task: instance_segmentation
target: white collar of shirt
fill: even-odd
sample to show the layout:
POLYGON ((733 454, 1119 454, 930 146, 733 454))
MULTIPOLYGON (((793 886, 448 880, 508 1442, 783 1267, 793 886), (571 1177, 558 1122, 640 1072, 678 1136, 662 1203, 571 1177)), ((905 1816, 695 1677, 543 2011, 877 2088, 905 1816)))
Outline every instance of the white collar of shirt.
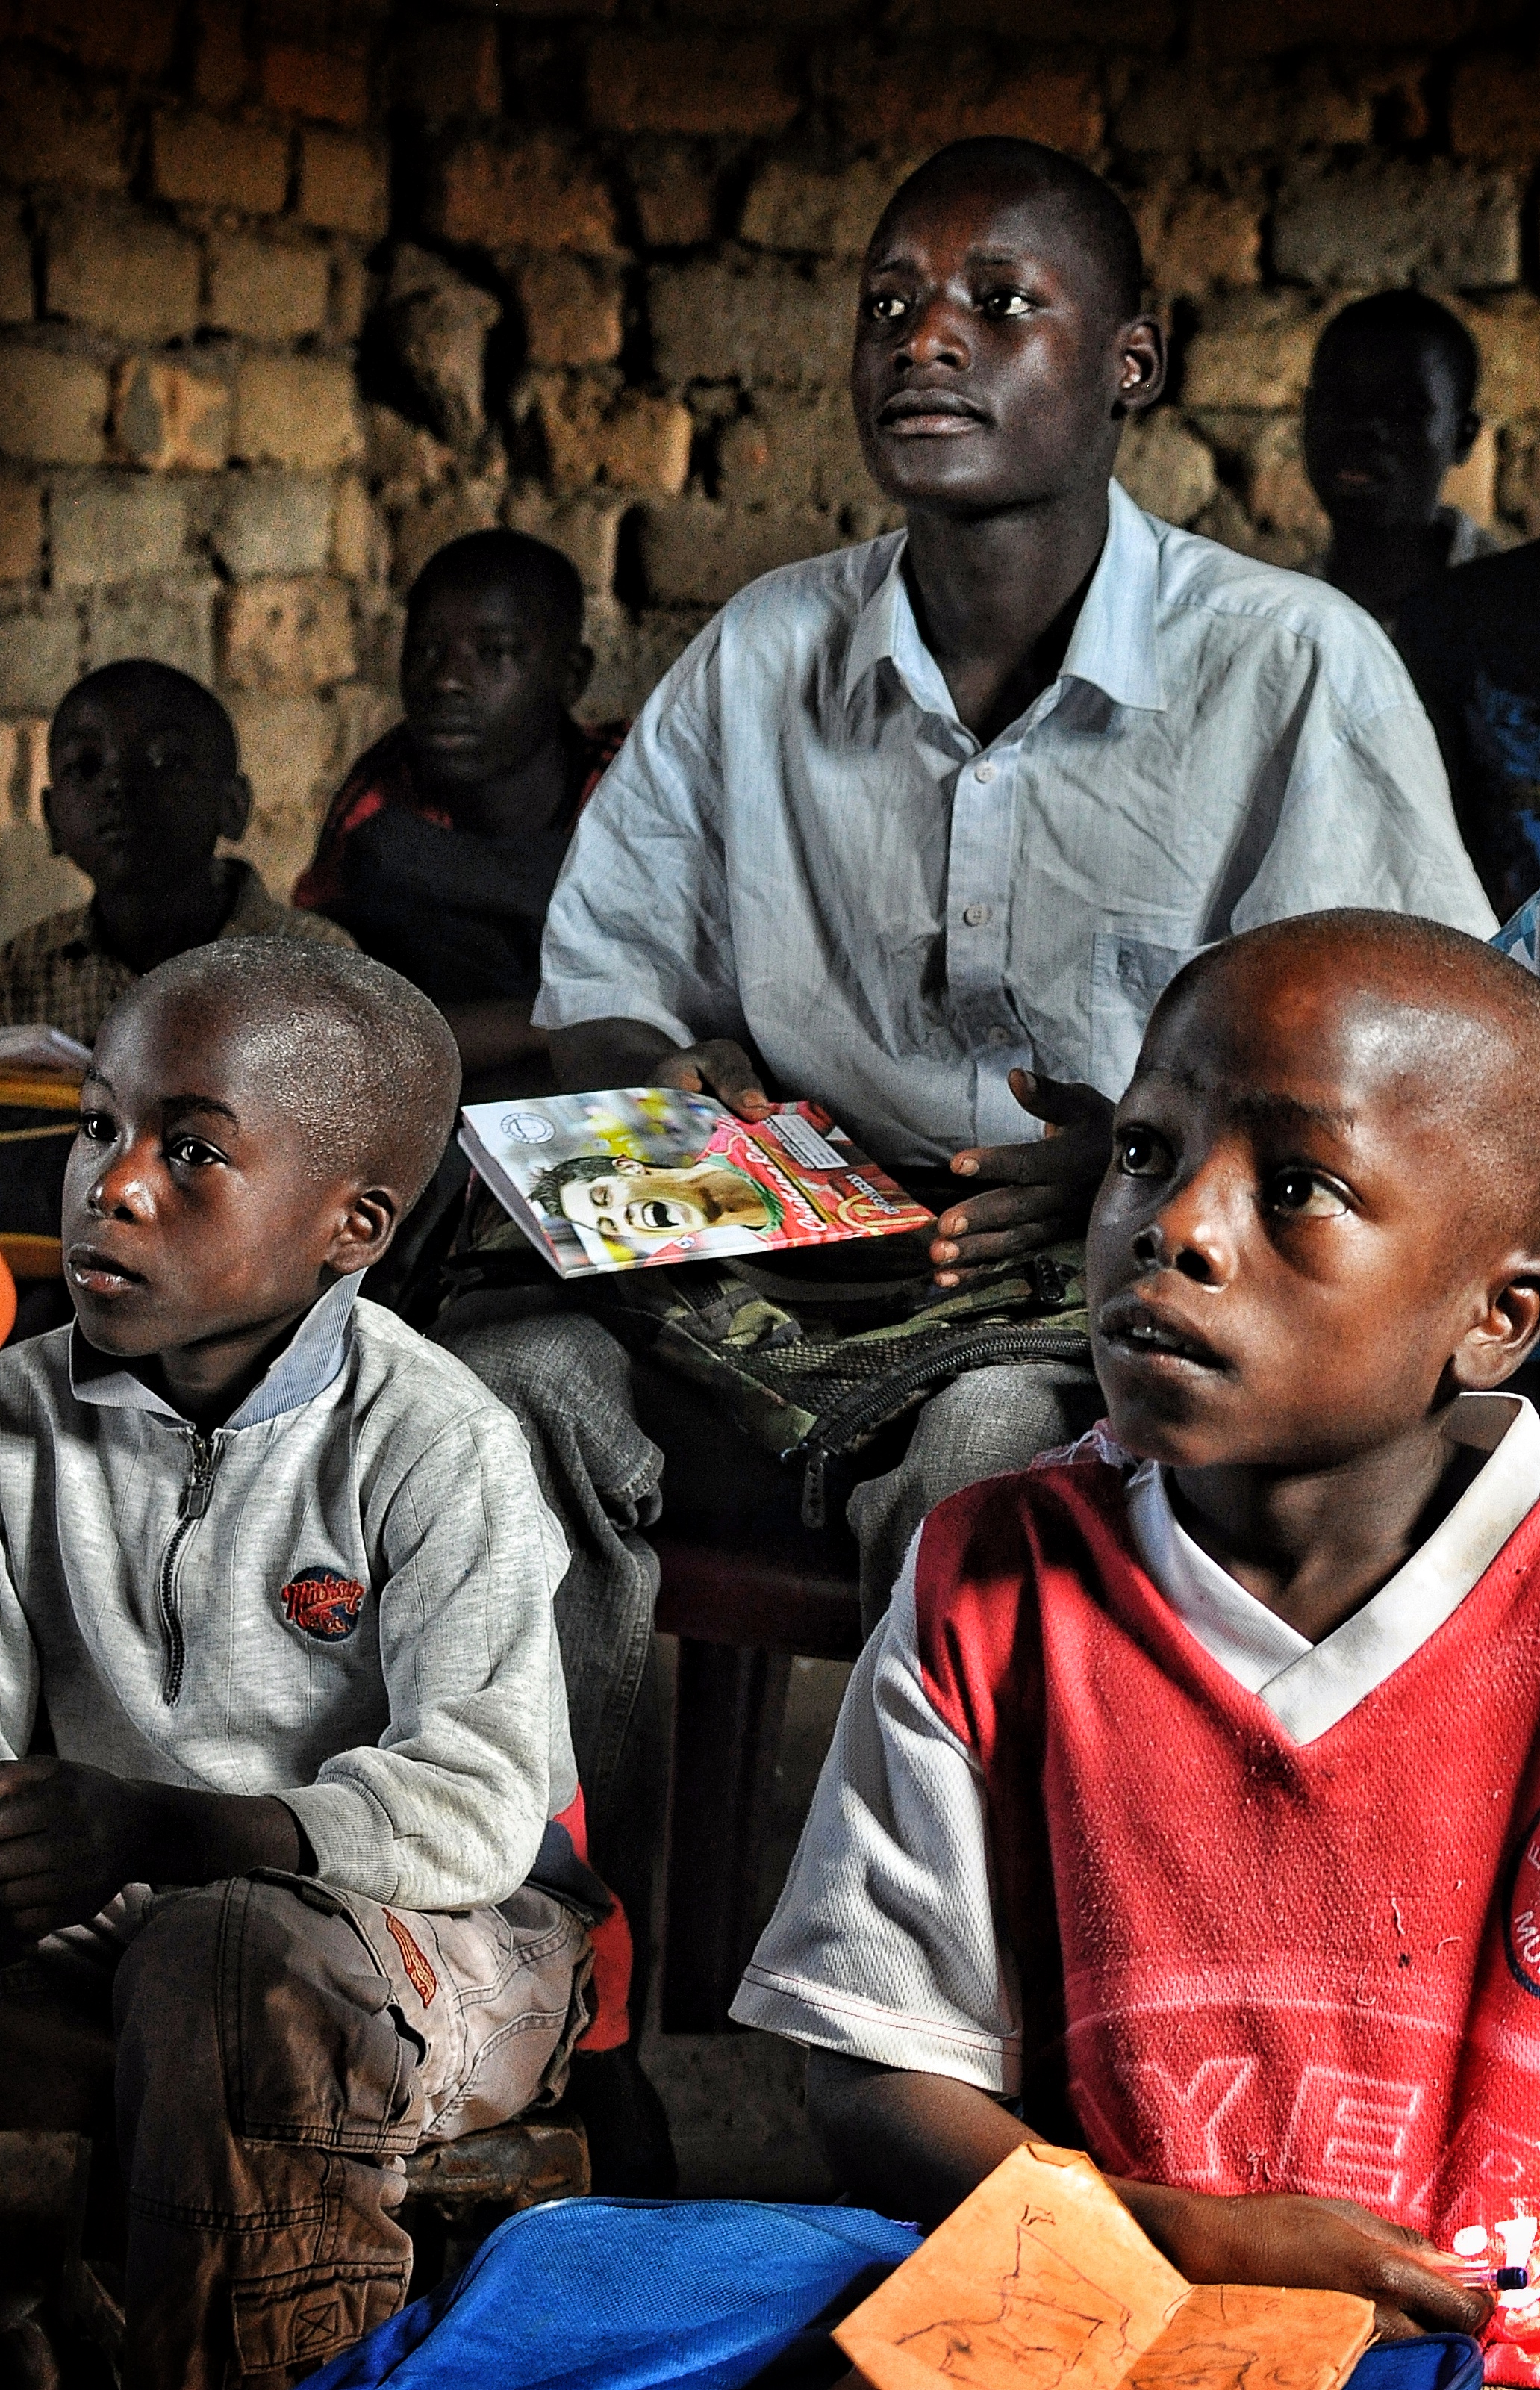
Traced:
POLYGON ((1145 1461, 1127 1484, 1128 1516, 1141 1556, 1159 1591, 1204 1649, 1232 1677, 1261 1699, 1295 1743, 1309 1743, 1326 1732, 1405 1663, 1457 1610, 1540 1497, 1540 1419, 1528 1401, 1516 1396, 1468 1394, 1457 1399, 1446 1426, 1451 1442, 1487 1451, 1490 1456, 1467 1491, 1427 1541, 1364 1607, 1315 1646, 1240 1586, 1186 1533, 1174 1515, 1160 1464, 1145 1461))
MULTIPOLYGON (((361 1274, 353 1273, 341 1279, 316 1301, 247 1397, 224 1425, 231 1432, 270 1420, 315 1398, 336 1380, 344 1364, 352 1339, 353 1308, 360 1291, 361 1274)), ((77 1323, 71 1332, 70 1364, 71 1391, 78 1400, 104 1407, 147 1410, 186 1425, 175 1407, 149 1388, 129 1368, 87 1344, 77 1323)))
MULTIPOLYGON (((1089 682, 1116 703, 1150 711, 1164 710, 1165 697, 1157 657, 1155 620, 1159 583, 1159 546, 1142 511, 1115 481, 1109 485, 1109 521, 1106 540, 1070 640, 1059 679, 1089 682)), ((956 707, 943 673, 920 636, 902 569, 907 535, 898 536, 887 569, 857 618, 848 653, 844 687, 847 702, 865 675, 880 661, 890 661, 917 704, 927 712, 956 721, 956 707)))

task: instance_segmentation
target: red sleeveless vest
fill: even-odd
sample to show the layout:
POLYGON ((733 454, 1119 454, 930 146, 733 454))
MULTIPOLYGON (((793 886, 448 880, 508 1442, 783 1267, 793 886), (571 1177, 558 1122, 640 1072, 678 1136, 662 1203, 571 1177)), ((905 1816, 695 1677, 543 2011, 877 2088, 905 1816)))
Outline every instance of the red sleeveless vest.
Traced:
POLYGON ((1028 2120, 1036 2055, 1062 2076, 1090 2153, 1107 2170, 1226 2194, 1279 2189, 1355 2199, 1447 2244, 1456 2227, 1540 2205, 1540 1510, 1531 1513, 1465 1600, 1409 1661, 1315 1741, 1294 1745, 1266 1708, 1209 1656, 1161 1599, 1136 1554, 1117 1471, 1087 1459, 969 1488, 932 1514, 921 1540, 917 1582, 919 1652, 930 1699, 982 1765, 1002 1933, 1022 1972, 1028 2120))

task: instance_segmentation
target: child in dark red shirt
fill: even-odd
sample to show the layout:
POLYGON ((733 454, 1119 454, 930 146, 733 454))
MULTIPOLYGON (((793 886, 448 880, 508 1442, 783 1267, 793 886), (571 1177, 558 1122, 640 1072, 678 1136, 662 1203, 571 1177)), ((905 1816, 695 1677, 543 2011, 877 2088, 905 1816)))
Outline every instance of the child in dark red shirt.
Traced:
MULTIPOLYGON (((954 1496, 920 1529, 885 1624, 857 1668, 802 1849, 734 2012, 811 2046, 810 2106, 840 2178, 862 2198, 937 2218, 1028 2136, 1082 2144, 1187 2278, 1344 2289, 1376 2300, 1383 2332, 1483 2326, 1491 2305, 1433 2261, 1540 2197, 1540 1425, 1527 1403, 1496 1391, 1540 1337, 1540 1153, 1532 1093, 1540 1066, 1540 985, 1480 943, 1418 919, 1341 911, 1262 928, 1203 955, 1174 980, 1150 1022, 1090 1229, 1090 1310, 1110 1420, 1072 1451, 954 1496)), ((1508 2287, 1488 2336, 1493 2377, 1533 2383, 1527 2328, 1540 2344, 1540 2293, 1508 2287)))
POLYGON ((327 813, 314 862, 294 889, 295 905, 323 912, 346 928, 361 947, 413 982, 444 1011, 460 1049, 468 1101, 550 1086, 544 1034, 530 1025, 546 906, 579 811, 623 739, 624 724, 587 730, 570 716, 592 672, 592 653, 583 641, 583 591, 575 568, 555 548, 524 534, 491 529, 452 541, 430 559, 409 593, 400 680, 406 719, 361 757, 327 813))

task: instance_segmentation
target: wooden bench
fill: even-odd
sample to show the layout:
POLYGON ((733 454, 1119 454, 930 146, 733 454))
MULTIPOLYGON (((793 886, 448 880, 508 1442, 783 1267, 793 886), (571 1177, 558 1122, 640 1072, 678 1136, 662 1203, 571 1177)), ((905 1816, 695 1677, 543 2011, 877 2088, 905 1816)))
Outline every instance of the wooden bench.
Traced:
POLYGON ((585 2195, 591 2188, 586 2137, 580 2118, 559 2106, 531 2119, 422 2148, 406 2161, 407 2192, 400 2216, 415 2244, 410 2295, 417 2298, 462 2267, 493 2229, 511 2214, 554 2199, 585 2195))

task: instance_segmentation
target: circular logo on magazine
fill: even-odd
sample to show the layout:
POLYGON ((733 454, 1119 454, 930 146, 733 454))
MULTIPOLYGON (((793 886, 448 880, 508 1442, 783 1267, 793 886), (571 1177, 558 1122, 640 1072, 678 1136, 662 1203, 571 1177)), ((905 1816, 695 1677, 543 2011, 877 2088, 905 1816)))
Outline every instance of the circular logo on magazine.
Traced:
POLYGON ((554 1124, 543 1116, 530 1112, 514 1112, 504 1117, 499 1124, 500 1132, 510 1140, 533 1144, 541 1144, 549 1141, 555 1134, 554 1124))
POLYGON ((1514 1863, 1505 1921, 1507 1954, 1511 1973, 1525 1990, 1540 1998, 1540 1814, 1526 1830, 1514 1863))

